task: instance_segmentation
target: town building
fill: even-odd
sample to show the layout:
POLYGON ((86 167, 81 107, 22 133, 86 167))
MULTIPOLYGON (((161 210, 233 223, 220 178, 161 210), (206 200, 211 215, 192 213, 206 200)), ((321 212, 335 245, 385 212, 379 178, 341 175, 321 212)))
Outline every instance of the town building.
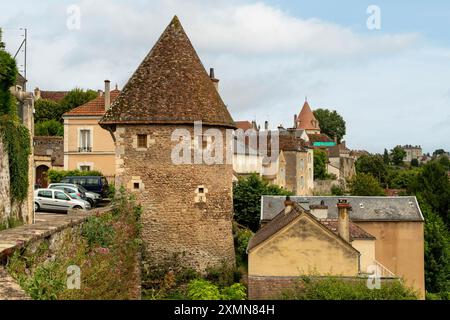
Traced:
POLYGON ((410 160, 416 159, 420 162, 423 156, 423 154, 421 146, 417 145, 416 146, 410 145, 403 145, 405 146, 400 146, 406 153, 406 155, 403 161, 409 163, 412 161, 410 160))
POLYGON ((64 170, 74 170, 89 171, 93 170, 100 171, 108 180, 113 181, 115 174, 115 149, 113 140, 109 132, 101 127, 98 123, 110 106, 118 96, 120 92, 117 87, 113 90, 110 90, 110 81, 106 79, 104 92, 100 91, 98 97, 63 114, 64 126, 64 170))
POLYGON ((35 184, 42 188, 48 187, 48 170, 52 169, 55 170, 64 170, 64 138, 57 136, 35 136, 33 139, 34 159, 35 179, 35 184))
MULTIPOLYGON (((144 266, 180 264, 204 271, 208 268, 225 264, 234 265, 234 248, 232 232, 232 189, 233 169, 231 163, 194 163, 191 152, 195 154, 207 152, 215 144, 209 140, 206 129, 214 129, 224 137, 235 128, 235 124, 217 90, 217 79, 208 75, 178 18, 174 17, 157 42, 130 78, 120 94, 100 121, 100 125, 111 132, 115 142, 116 162, 116 187, 124 186, 127 190, 135 194, 137 201, 143 206, 142 221, 142 238, 145 243, 144 266), (195 131, 195 124, 198 120, 202 122, 202 130, 198 135, 195 131), (181 155, 189 155, 186 162, 173 161, 181 155), (180 144, 188 147, 181 152, 174 152, 180 144)), ((221 150, 215 151, 226 153, 231 143, 231 139, 225 139, 221 150)))
POLYGON ((292 285, 299 276, 306 275, 356 277, 367 275, 377 268, 382 278, 403 278, 406 285, 416 290, 423 299, 425 292, 424 267, 424 219, 415 197, 348 197, 344 199, 337 197, 292 197, 286 202, 286 197, 276 196, 263 196, 261 210, 261 228, 250 241, 248 246, 249 260, 249 273, 248 277, 249 291, 249 298, 267 298, 292 285))

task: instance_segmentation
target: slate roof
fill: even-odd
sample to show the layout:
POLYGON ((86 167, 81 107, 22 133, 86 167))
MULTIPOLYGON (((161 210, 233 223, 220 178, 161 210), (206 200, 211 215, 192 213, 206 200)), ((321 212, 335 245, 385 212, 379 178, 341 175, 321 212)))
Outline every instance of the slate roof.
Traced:
MULTIPOLYGON (((352 206, 352 210, 349 212, 349 216, 352 221, 425 221, 415 196, 395 197, 372 197, 346 196, 346 198, 352 206)), ((316 196, 304 197, 294 196, 290 199, 296 202, 306 210, 309 210, 309 205, 320 205, 322 201, 324 205, 328 206, 328 219, 337 219, 338 215, 338 210, 336 206, 338 199, 344 197, 332 196, 316 196)), ((284 208, 285 196, 262 196, 261 220, 270 220, 284 208)))
POLYGON ((202 121, 204 125, 222 126, 236 128, 232 118, 204 67, 176 15, 151 50, 131 77, 119 96, 114 102, 99 123, 104 127, 121 123, 126 124, 191 124, 195 121, 202 121))
MULTIPOLYGON (((104 94, 86 103, 67 112, 63 114, 63 118, 65 116, 101 116, 105 114, 105 98, 104 94)), ((120 95, 120 91, 116 89, 110 92, 110 99, 111 103, 120 95)))

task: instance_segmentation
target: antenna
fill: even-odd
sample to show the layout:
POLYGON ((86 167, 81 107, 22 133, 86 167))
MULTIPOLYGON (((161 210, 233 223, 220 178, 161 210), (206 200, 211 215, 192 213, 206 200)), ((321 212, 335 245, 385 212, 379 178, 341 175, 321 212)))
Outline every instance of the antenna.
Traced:
MULTIPOLYGON (((15 60, 22 47, 24 47, 24 71, 23 69, 24 75, 25 80, 27 80, 27 28, 19 28, 19 30, 23 30, 24 32, 24 34, 22 35, 24 38, 14 56, 14 58, 15 60)), ((26 91, 26 81, 25 82, 23 90, 26 91)))

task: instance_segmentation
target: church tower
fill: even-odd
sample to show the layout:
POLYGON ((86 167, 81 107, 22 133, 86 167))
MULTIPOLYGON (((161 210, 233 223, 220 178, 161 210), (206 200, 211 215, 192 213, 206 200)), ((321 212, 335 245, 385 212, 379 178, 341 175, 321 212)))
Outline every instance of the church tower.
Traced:
MULTIPOLYGON (((152 264, 167 263, 176 259, 184 265, 203 271, 210 266, 217 266, 223 263, 234 264, 234 249, 232 231, 232 164, 227 162, 208 164, 174 163, 172 153, 180 141, 173 138, 175 130, 190 133, 190 146, 185 151, 206 147, 209 143, 204 135, 195 143, 194 122, 202 121, 203 132, 211 128, 220 131, 225 139, 227 130, 236 128, 234 122, 207 72, 204 67, 176 15, 126 84, 120 94, 100 121, 100 125, 112 133, 116 150, 116 187, 124 186, 128 191, 135 194, 138 201, 143 206, 142 223, 142 235, 146 249, 145 259, 152 264)), ((229 146, 224 139, 223 148, 224 153, 229 146)))
POLYGON ((295 120, 296 129, 306 130, 304 131, 308 134, 320 134, 320 129, 318 120, 315 117, 307 101, 305 101, 305 102, 300 113, 298 117, 296 115, 295 120))

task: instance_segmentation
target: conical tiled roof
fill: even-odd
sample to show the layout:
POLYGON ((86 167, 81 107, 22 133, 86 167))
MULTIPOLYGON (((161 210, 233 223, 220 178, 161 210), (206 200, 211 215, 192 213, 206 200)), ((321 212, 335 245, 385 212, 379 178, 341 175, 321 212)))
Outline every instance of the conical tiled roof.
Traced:
POLYGON ((202 121, 204 125, 235 127, 234 122, 221 98, 208 75, 181 24, 177 17, 175 16, 152 49, 126 84, 121 93, 99 123, 104 127, 120 123, 133 124, 151 124, 155 123, 172 124, 189 124, 195 121, 202 121))
POLYGON ((297 119, 297 127, 298 129, 309 130, 320 130, 319 123, 315 117, 307 101, 306 100, 301 111, 297 119))

